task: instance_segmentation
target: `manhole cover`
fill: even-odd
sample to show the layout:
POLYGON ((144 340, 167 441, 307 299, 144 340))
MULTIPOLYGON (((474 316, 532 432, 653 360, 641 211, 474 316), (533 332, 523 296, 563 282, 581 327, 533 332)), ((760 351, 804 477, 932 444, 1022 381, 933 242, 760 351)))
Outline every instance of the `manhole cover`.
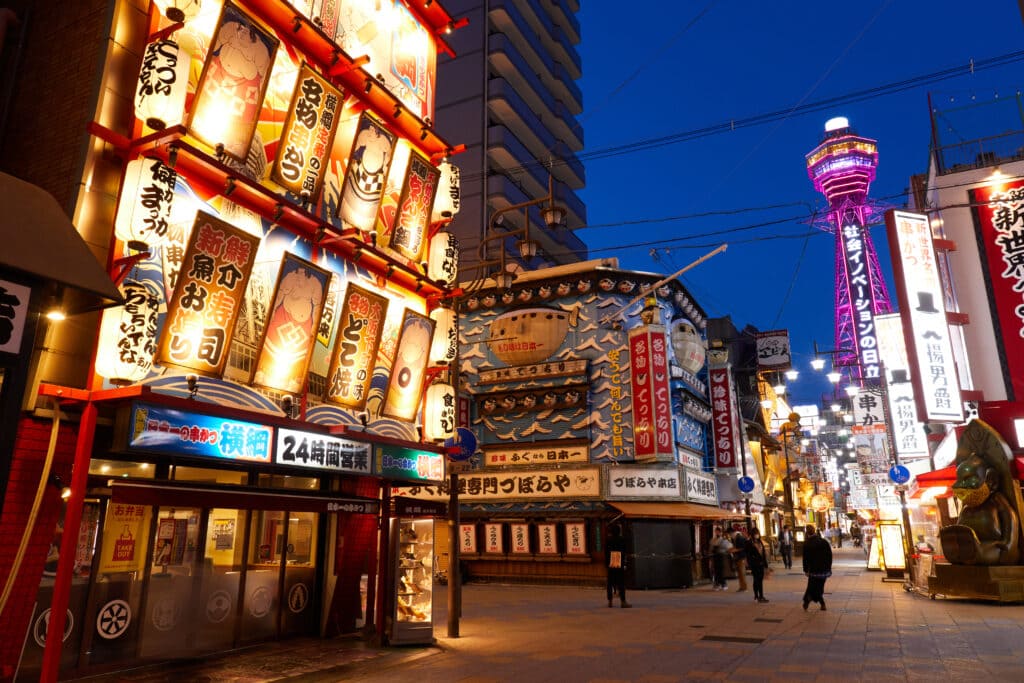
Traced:
POLYGON ((755 622, 778 623, 782 623, 784 619, 770 618, 763 618, 759 617, 754 619, 755 622))
POLYGON ((752 637, 722 636, 705 635, 701 640, 710 641, 721 642, 744 643, 759 644, 763 642, 766 638, 752 637))

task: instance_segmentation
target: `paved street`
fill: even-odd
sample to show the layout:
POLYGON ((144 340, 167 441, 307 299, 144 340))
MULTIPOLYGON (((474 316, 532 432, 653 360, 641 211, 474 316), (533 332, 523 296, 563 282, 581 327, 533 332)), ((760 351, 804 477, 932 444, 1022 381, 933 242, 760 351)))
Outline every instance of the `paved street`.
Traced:
POLYGON ((541 682, 578 683, 701 681, 1024 681, 1024 607, 926 597, 905 591, 900 582, 882 582, 882 573, 865 571, 862 551, 849 547, 836 551, 833 576, 826 585, 826 612, 813 605, 804 613, 801 600, 805 579, 797 569, 787 572, 779 567, 764 588, 769 604, 755 604, 750 591, 716 592, 706 585, 686 590, 640 591, 627 595, 633 609, 607 608, 603 589, 468 584, 464 589, 464 609, 459 639, 447 638, 444 589, 437 594, 435 646, 378 649, 353 640, 301 639, 264 645, 231 656, 100 677, 102 681, 166 683, 185 680, 248 683, 259 681, 322 683, 338 681, 441 683, 541 682))

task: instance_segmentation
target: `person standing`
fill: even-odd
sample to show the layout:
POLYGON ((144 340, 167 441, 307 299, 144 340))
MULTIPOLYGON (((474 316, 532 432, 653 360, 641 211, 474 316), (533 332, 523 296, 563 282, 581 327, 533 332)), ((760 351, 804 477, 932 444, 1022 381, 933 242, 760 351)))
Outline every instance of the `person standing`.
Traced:
POLYGON ((714 578, 713 576, 713 590, 727 590, 727 582, 725 574, 725 568, 732 548, 732 544, 724 534, 722 527, 714 527, 714 534, 711 545, 712 551, 714 578))
POLYGON ((626 546, 625 540, 622 535, 622 530, 620 524, 613 524, 610 528, 611 535, 607 543, 607 592, 608 608, 613 607, 613 596, 616 591, 620 599, 620 607, 629 609, 632 605, 627 602, 625 592, 626 546))
POLYGON ((787 523, 783 528, 779 535, 779 549, 785 569, 792 569, 792 557, 794 540, 793 533, 787 523))
POLYGON ((826 605, 823 597, 825 582, 831 576, 832 556, 832 550, 829 542, 817 534, 814 524, 807 524, 805 532, 805 540, 803 554, 803 570, 807 578, 807 584, 803 598, 803 609, 806 611, 810 602, 818 602, 822 611, 826 611, 826 605))
POLYGON ((747 560, 747 549, 749 542, 746 535, 747 531, 745 527, 738 525, 735 528, 735 534, 732 540, 733 548, 733 554, 739 586, 736 592, 742 592, 746 591, 748 587, 746 579, 745 571, 747 560))
POLYGON ((766 572, 770 572, 769 561, 769 551, 767 546, 763 541, 759 529, 755 528, 750 531, 750 537, 747 549, 747 560, 753 580, 753 587, 754 599, 758 602, 764 603, 769 601, 764 596, 763 585, 766 572))

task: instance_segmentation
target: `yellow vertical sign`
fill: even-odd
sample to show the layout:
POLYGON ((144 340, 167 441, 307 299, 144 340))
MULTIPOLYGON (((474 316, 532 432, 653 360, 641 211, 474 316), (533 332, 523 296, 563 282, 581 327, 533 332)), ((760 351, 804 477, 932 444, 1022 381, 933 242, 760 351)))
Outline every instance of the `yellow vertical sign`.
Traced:
POLYGON ((100 562, 98 572, 102 574, 121 572, 141 571, 144 566, 146 543, 149 531, 151 508, 148 506, 124 504, 111 502, 108 507, 104 526, 100 562))

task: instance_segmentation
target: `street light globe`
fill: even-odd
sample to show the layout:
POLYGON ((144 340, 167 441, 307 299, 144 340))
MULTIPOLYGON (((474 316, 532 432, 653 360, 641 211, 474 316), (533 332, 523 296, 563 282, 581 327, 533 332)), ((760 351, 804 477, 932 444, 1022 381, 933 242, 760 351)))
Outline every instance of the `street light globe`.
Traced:
POLYGON ((812 368, 817 371, 823 370, 825 364, 825 360, 823 358, 819 358, 815 357, 817 358, 812 359, 811 364, 812 368))
POLYGON ((831 383, 835 384, 839 382, 841 378, 841 373, 836 371, 832 371, 827 374, 828 379, 831 383))
POLYGON ((785 394, 786 390, 786 386, 781 383, 774 386, 773 389, 777 395, 781 396, 785 394))
POLYGON ((849 385, 845 387, 845 391, 848 396, 853 397, 857 396, 859 392, 859 388, 855 385, 849 385))
POLYGON ((799 375, 798 371, 794 369, 790 369, 784 372, 786 379, 792 381, 797 379, 799 375))

